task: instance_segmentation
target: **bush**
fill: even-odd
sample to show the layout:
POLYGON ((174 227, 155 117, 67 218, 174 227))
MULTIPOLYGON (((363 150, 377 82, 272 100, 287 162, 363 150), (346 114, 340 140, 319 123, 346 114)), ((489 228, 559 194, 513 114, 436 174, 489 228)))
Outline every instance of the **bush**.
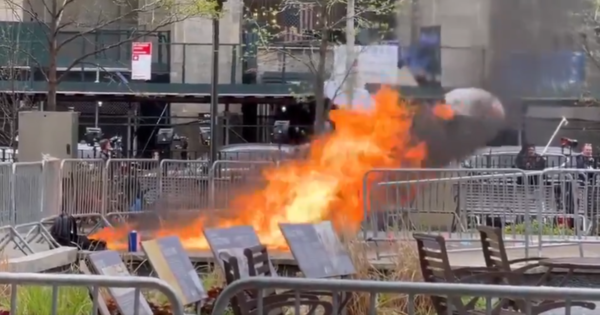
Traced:
MULTIPOLYGON (((533 220, 530 225, 530 233, 536 235, 540 234, 540 230, 542 235, 575 235, 574 230, 566 225, 559 224, 545 223, 541 223, 537 220, 533 220)), ((505 234, 526 235, 526 223, 520 223, 507 226, 504 229, 505 234)))

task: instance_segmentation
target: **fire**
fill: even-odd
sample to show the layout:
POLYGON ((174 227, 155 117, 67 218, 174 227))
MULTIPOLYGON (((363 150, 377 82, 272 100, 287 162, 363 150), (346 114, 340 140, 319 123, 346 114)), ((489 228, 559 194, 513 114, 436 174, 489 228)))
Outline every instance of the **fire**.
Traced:
POLYGON ((437 117, 444 120, 449 120, 453 118, 454 118, 454 112, 451 107, 451 106, 447 104, 441 103, 442 104, 437 104, 433 109, 433 114, 437 117))
MULTIPOLYGON (((186 226, 158 231, 154 236, 178 235, 187 249, 207 249, 208 245, 202 234, 202 228, 206 225, 212 227, 228 227, 238 225, 250 225, 254 227, 262 243, 273 248, 288 248, 278 226, 280 222, 295 223, 318 222, 324 220, 332 220, 338 229, 357 231, 364 216, 362 199, 363 175, 373 168, 419 168, 426 157, 426 145, 411 137, 411 128, 414 112, 409 104, 401 100, 397 92, 389 88, 383 88, 373 97, 375 106, 371 111, 344 109, 331 111, 330 116, 336 127, 334 132, 321 136, 313 141, 307 158, 290 162, 264 171, 265 186, 251 193, 239 195, 233 202, 228 212, 236 215, 210 225, 206 217, 200 217, 186 226)), ((131 227, 123 226, 113 229, 105 229, 91 237, 106 240, 110 249, 125 249, 127 234, 131 227)), ((435 109, 435 116, 448 119, 452 113, 450 108, 435 109)))

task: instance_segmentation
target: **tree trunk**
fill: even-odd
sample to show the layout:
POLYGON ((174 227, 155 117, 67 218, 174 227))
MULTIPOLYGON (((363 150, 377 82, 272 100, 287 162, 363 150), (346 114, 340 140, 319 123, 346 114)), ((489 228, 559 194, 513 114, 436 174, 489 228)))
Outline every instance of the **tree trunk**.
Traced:
POLYGON ((319 57, 315 79, 315 100, 316 104, 315 117, 314 134, 319 135, 324 131, 325 123, 328 116, 328 108, 326 108, 324 92, 325 71, 328 43, 328 27, 326 21, 327 11, 324 5, 321 14, 321 25, 323 25, 319 50, 319 57))
POLYGON ((49 51, 50 52, 49 57, 48 82, 48 86, 47 103, 44 110, 51 111, 57 111, 57 104, 56 100, 58 84, 57 79, 57 62, 56 40, 52 38, 49 51))
POLYGON ((47 103, 43 110, 52 111, 57 111, 57 106, 56 97, 58 84, 57 69, 57 56, 58 52, 57 37, 60 20, 60 12, 57 0, 52 0, 51 9, 51 19, 49 29, 48 47, 49 49, 49 64, 47 82, 48 86, 47 103))

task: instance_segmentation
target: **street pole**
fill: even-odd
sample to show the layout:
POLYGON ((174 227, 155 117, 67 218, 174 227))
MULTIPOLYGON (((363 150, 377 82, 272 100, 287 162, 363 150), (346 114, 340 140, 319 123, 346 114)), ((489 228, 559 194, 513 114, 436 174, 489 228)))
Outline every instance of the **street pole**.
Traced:
POLYGON ((347 106, 352 107, 354 90, 356 86, 356 81, 355 72, 358 69, 354 69, 354 65, 357 57, 355 53, 355 39, 356 39, 354 18, 355 16, 355 0, 348 0, 347 4, 346 25, 346 80, 344 88, 345 92, 348 97, 348 102, 347 106))
POLYGON ((218 97, 219 58, 220 34, 220 13, 222 12, 223 2, 222 0, 218 0, 217 15, 213 18, 212 23, 213 28, 212 49, 211 81, 210 125, 210 133, 211 137, 210 142, 210 161, 211 165, 217 160, 218 146, 218 109, 219 104, 218 97))

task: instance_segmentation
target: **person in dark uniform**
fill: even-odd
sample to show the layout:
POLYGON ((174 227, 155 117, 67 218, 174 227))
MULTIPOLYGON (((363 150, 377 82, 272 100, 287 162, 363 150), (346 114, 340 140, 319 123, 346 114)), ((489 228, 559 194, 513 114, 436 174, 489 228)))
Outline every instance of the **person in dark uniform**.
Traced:
MULTIPOLYGON (((544 158, 536 152, 535 146, 531 144, 523 146, 522 150, 518 153, 515 162, 515 167, 522 170, 529 171, 540 171, 546 169, 546 162, 544 158)), ((529 185, 539 185, 539 176, 530 176, 529 179, 529 185)), ((523 183, 523 179, 518 177, 517 184, 522 185, 523 183)))
POLYGON ((541 170, 545 169, 546 165, 545 159, 540 155, 536 151, 535 146, 531 144, 527 144, 529 145, 524 146, 517 156, 515 163, 517 168, 525 170, 541 170))

